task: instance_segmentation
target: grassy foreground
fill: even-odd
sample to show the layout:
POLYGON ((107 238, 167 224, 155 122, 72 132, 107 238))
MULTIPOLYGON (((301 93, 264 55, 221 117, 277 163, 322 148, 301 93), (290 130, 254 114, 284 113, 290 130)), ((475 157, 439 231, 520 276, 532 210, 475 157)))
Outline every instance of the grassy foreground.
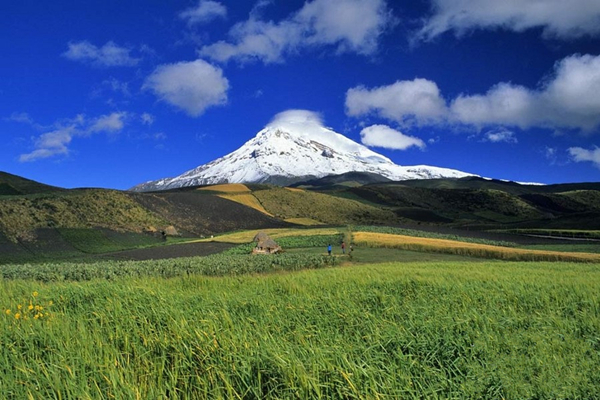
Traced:
POLYGON ((111 282, 99 280, 82 283, 41 283, 33 281, 4 281, 0 283, 0 382, 0 398, 142 398, 451 398, 594 398, 600 391, 600 270, 597 264, 485 262, 465 263, 394 263, 266 275, 226 277, 130 278, 111 282))

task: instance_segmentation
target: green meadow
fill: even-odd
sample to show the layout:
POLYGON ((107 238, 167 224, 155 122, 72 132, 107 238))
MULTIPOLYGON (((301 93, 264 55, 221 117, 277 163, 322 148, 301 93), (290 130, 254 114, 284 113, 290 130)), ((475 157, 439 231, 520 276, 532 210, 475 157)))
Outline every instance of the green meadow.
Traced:
MULTIPOLYGON (((202 272, 175 276, 141 276, 42 283, 36 280, 6 279, 0 283, 1 314, 0 325, 0 398, 65 399, 146 399, 175 398, 188 399, 241 398, 245 399, 342 398, 348 399, 447 398, 597 398, 600 388, 600 273, 599 264, 551 262, 504 262, 478 259, 416 261, 414 254, 385 249, 389 258, 413 257, 410 262, 367 263, 297 271, 282 267, 267 274, 247 270, 225 272, 224 276, 205 276, 202 272)), ((202 263, 201 257, 186 260, 187 264, 202 263)), ((365 257, 358 248, 353 257, 365 257)))

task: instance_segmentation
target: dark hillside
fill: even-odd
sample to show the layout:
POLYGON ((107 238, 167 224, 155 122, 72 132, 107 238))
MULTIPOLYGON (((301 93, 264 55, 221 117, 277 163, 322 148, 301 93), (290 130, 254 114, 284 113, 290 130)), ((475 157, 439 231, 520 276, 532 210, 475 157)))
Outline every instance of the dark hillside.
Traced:
POLYGON ((404 186, 416 188, 437 189, 470 189, 474 190, 483 189, 498 190, 517 195, 536 191, 539 186, 533 185, 522 185, 514 182, 497 180, 492 180, 475 177, 467 177, 463 178, 451 178, 420 180, 408 180, 394 183, 399 184, 404 186))
POLYGON ((369 201, 387 207, 394 208, 399 215, 416 220, 423 220, 420 216, 428 217, 431 222, 457 222, 476 221, 504 223, 543 218, 543 212, 537 209, 518 197, 503 191, 486 189, 473 190, 469 189, 438 189, 410 187, 399 184, 380 184, 348 189, 348 191, 369 201), (411 213, 420 218, 411 218, 411 213), (402 212, 405 210, 411 210, 408 214, 402 212), (422 209, 420 213, 415 212, 422 209))
POLYGON ((242 229, 260 229, 270 227, 287 227, 292 225, 235 202, 212 195, 196 191, 182 191, 178 192, 129 193, 129 197, 145 208, 176 226, 180 230, 194 235, 203 236, 242 229))
POLYGON ((510 181, 504 181, 492 179, 485 179, 477 177, 466 177, 464 178, 452 178, 421 180, 412 180, 390 183, 391 184, 400 184, 405 186, 434 189, 487 189, 498 190, 517 195, 537 193, 556 193, 586 190, 600 191, 600 182, 575 183, 542 185, 525 185, 510 181))
POLYGON ((296 183, 290 186, 295 187, 324 191, 322 190, 333 190, 341 188, 352 187, 375 183, 392 182, 391 180, 380 175, 366 172, 349 172, 343 174, 335 175, 331 175, 321 178, 296 183))
POLYGON ((65 189, 43 184, 35 181, 20 177, 15 175, 0 171, 0 196, 9 195, 14 195, 33 194, 65 191, 65 189))
POLYGON ((547 210, 554 213, 571 213, 584 212, 596 210, 600 210, 600 192, 590 191, 586 191, 586 193, 576 194, 571 192, 552 194, 527 194, 520 196, 522 198, 538 208, 547 210))

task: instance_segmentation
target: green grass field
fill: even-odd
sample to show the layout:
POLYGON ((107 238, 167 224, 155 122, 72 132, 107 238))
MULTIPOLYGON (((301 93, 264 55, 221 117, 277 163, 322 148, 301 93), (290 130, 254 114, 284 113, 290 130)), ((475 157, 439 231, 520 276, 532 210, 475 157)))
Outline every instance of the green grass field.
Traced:
MULTIPOLYGON (((0 399, 69 399, 151 399, 158 398, 205 399, 274 399, 333 398, 356 399, 452 398, 527 399, 556 398, 582 399, 597 398, 600 386, 600 263, 512 262, 471 257, 469 252, 419 252, 398 248, 356 246, 351 254, 341 255, 340 241, 348 242, 355 228, 279 229, 271 232, 284 247, 285 254, 273 256, 248 256, 254 232, 238 232, 216 238, 241 243, 225 253, 210 256, 146 261, 51 262, 1 266, 0 277, 0 399), (333 244, 333 256, 325 256, 328 243, 333 244)), ((102 252, 112 248, 114 242, 144 247, 146 238, 105 236, 101 231, 61 230, 62 237, 81 251, 102 252)), ((479 248, 490 244, 455 242, 439 238, 414 237, 410 240, 479 248)), ((367 233, 372 239, 408 240, 384 233, 367 233)), ((519 252, 513 247, 496 247, 498 251, 519 252)))
POLYGON ((0 398, 14 398, 366 398, 594 398, 600 391, 600 272, 598 265, 563 263, 445 262, 369 264, 280 274, 212 278, 192 275, 170 279, 148 277, 78 283, 43 283, 32 281, 3 281, 0 285, 2 313, 0 320, 0 398))

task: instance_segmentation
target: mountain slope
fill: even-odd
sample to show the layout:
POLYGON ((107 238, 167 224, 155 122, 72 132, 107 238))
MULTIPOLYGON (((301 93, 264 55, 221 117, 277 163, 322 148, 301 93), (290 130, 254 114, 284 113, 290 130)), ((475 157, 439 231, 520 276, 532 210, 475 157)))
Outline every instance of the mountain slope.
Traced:
POLYGON ((286 185, 334 174, 341 174, 349 172, 366 172, 382 176, 391 180, 424 179, 447 177, 458 178, 473 175, 456 170, 427 166, 398 166, 389 159, 323 126, 317 121, 311 120, 309 116, 297 111, 293 114, 287 114, 278 118, 238 149, 228 155, 186 172, 178 177, 162 179, 145 183, 131 189, 135 191, 153 191, 170 189, 180 187, 224 183, 269 183, 286 185))
POLYGON ((44 184, 5 172, 0 171, 0 196, 5 195, 10 195, 33 194, 63 191, 66 189, 60 188, 44 184))

